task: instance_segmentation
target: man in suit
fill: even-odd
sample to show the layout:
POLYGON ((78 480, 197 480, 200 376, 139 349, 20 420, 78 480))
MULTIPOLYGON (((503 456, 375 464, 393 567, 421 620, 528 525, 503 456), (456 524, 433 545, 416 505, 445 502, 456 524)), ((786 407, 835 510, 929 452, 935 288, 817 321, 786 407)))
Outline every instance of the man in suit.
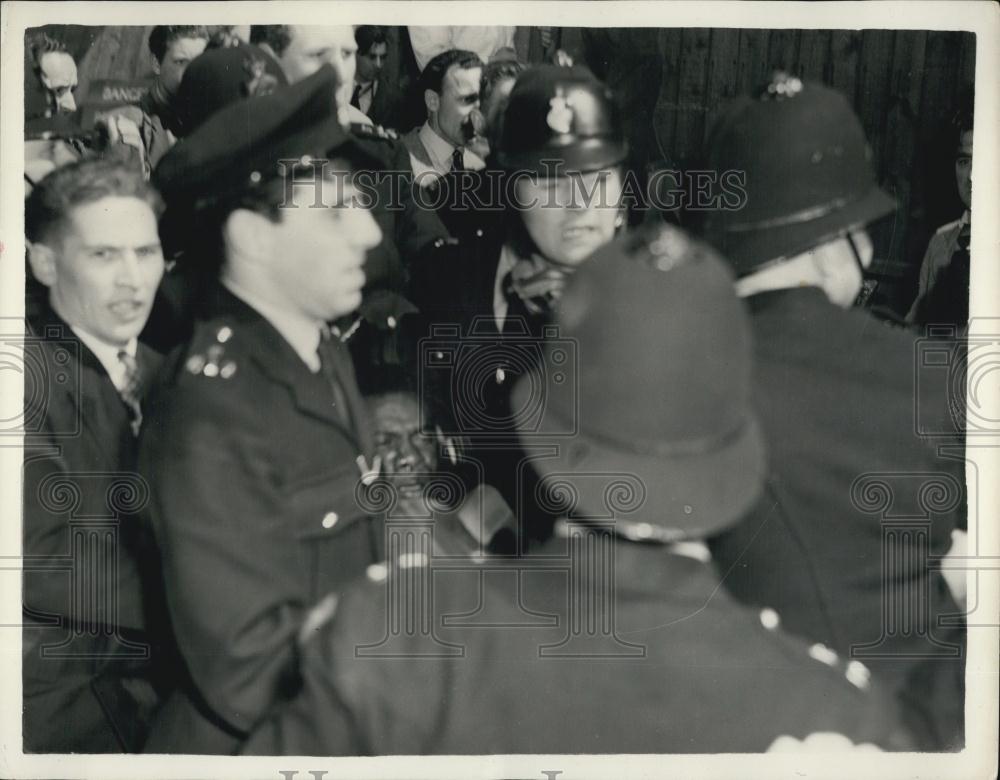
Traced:
MULTIPOLYGON (((744 600, 777 608, 787 629, 863 660, 907 701, 925 749, 953 748, 962 739, 964 635, 958 607, 931 559, 948 553, 953 529, 964 513, 964 470, 960 461, 937 455, 935 443, 916 434, 915 334, 880 323, 863 311, 851 309, 874 251, 864 226, 894 210, 894 202, 876 186, 862 126, 842 94, 778 73, 757 98, 740 98, 726 108, 709 136, 709 169, 745 171, 746 200, 739 209, 710 212, 705 233, 735 267, 738 291, 751 310, 756 357, 754 399, 769 441, 771 469, 766 498, 750 517, 714 542, 713 553, 732 592, 744 600), (881 510, 866 484, 890 496, 881 510), (910 530, 892 524, 899 517, 916 517, 910 530), (942 491, 941 500, 929 500, 928 490, 942 491)), ((922 412, 947 416, 947 387, 920 381, 922 412)))
POLYGON ((379 26, 361 25, 355 29, 355 39, 358 45, 357 56, 357 65, 350 103, 371 119, 377 125, 397 127, 401 96, 395 86, 382 77, 388 51, 388 43, 385 29, 379 26))
POLYGON ((30 419, 24 468, 24 719, 25 752, 115 752, 138 749, 156 692, 143 677, 151 659, 145 630, 158 616, 147 616, 142 576, 149 566, 136 514, 147 491, 136 472, 136 438, 142 418, 144 389, 160 358, 136 339, 148 317, 164 265, 157 229, 158 199, 138 172, 109 161, 91 160, 65 165, 42 180, 26 202, 26 232, 33 275, 47 290, 47 300, 28 322, 34 370, 26 371, 25 394, 30 419), (106 594, 92 602, 87 594, 106 594), (96 526, 85 519, 102 518, 96 526))
POLYGON ((963 329, 968 323, 971 226, 971 183, 973 140, 973 118, 971 105, 959 111, 955 118, 956 142, 954 168, 958 193, 965 210, 959 219, 941 226, 931 238, 923 259, 919 273, 918 293, 907 315, 907 321, 921 326, 931 324, 953 325, 963 329))
POLYGON ((218 283, 208 294, 204 315, 188 344, 176 352, 151 396, 147 434, 142 440, 140 465, 151 486, 151 517, 163 559, 165 586, 177 643, 192 680, 186 694, 169 702, 146 747, 151 752, 228 752, 279 701, 297 688, 296 636, 308 629, 310 611, 380 557, 381 529, 373 524, 358 497, 378 471, 366 415, 346 346, 326 324, 354 311, 361 301, 365 252, 380 241, 380 231, 368 211, 358 206, 350 172, 372 162, 340 124, 330 95, 337 82, 333 69, 326 65, 313 75, 272 94, 236 101, 214 114, 165 157, 155 179, 170 209, 194 203, 202 229, 192 240, 217 246, 218 283), (285 169, 288 158, 300 161, 295 172, 285 169), (234 140, 231 127, 250 128, 234 140), (330 159, 328 166, 312 166, 312 160, 330 159), (325 208, 310 208, 318 197, 325 208))
POLYGON ((760 495, 765 468, 763 439, 750 410, 750 340, 745 311, 732 291, 732 277, 721 258, 672 228, 664 227, 605 246, 572 278, 559 311, 560 339, 545 343, 541 368, 515 386, 519 402, 538 405, 540 417, 518 423, 525 446, 544 445, 548 452, 531 463, 564 513, 547 540, 521 559, 473 563, 433 555, 427 546, 405 551, 343 594, 331 619, 302 647, 304 686, 301 696, 264 722, 244 747, 248 753, 294 755, 763 752, 791 740, 809 740, 818 732, 834 732, 841 747, 863 742, 885 749, 906 749, 910 742, 890 696, 869 680, 864 666, 782 633, 775 609, 747 610, 722 592, 701 539, 737 522, 760 495), (556 378, 569 344, 578 346, 578 371, 556 378), (396 624, 434 627, 431 631, 396 631, 396 624), (654 341, 665 359, 647 359, 654 341))

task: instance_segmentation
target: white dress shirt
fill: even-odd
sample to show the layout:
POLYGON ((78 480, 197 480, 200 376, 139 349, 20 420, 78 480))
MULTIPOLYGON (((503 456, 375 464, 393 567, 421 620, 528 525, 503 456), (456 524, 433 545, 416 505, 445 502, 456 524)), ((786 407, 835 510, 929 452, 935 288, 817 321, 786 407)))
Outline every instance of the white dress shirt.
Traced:
MULTIPOLYGON (((452 155, 456 147, 442 137, 425 122, 419 131, 418 137, 428 154, 431 165, 427 165, 425 161, 419 160, 411 153, 411 164, 415 176, 422 172, 431 172, 443 176, 452 170, 452 155)), ((467 148, 463 148, 463 164, 466 170, 475 171, 485 168, 485 161, 467 148)), ((423 177, 419 181, 424 184, 429 177, 423 177)))
POLYGON ((379 83, 376 79, 366 83, 358 82, 355 83, 355 88, 361 87, 361 91, 358 97, 358 107, 365 115, 369 115, 374 96, 378 88, 379 83))
POLYGON ((324 323, 313 320, 297 312, 284 310, 260 298, 241 287, 231 279, 223 276, 222 283, 231 293, 255 310, 273 326, 313 373, 318 373, 321 368, 318 350, 324 323))
POLYGON ((447 50, 456 49, 468 50, 476 53, 485 63, 502 48, 514 48, 515 26, 408 26, 411 44, 418 67, 422 71, 433 57, 447 50))
POLYGON ((124 346, 110 344, 91 334, 79 326, 71 325, 71 329, 79 339, 97 358, 107 373, 113 385, 119 393, 123 392, 126 388, 128 381, 126 366, 118 356, 119 352, 123 350, 133 358, 137 355, 137 339, 133 338, 124 346))

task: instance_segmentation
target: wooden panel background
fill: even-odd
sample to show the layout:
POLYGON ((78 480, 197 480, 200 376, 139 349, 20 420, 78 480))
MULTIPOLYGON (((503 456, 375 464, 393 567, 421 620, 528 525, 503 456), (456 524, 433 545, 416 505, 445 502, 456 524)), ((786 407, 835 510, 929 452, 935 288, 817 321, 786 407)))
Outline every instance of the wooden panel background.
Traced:
MULTIPOLYGON (((801 77, 821 81, 844 92, 856 107, 872 146, 879 183, 896 196, 901 206, 895 220, 875 232, 876 251, 889 272, 904 276, 904 289, 910 284, 931 232, 939 225, 958 216, 961 210, 953 182, 951 152, 944 142, 947 122, 964 94, 972 90, 975 64, 975 37, 972 33, 908 30, 790 30, 675 28, 656 31, 655 47, 642 50, 660 58, 660 81, 650 80, 648 66, 641 67, 642 79, 619 76, 619 88, 657 97, 648 114, 654 139, 647 155, 682 163, 696 159, 715 113, 728 98, 747 92, 765 80, 772 69, 782 67, 801 77)), ((93 42, 80 61, 81 88, 92 78, 139 77, 150 72, 152 64, 146 45, 150 27, 81 28, 93 42)), ((624 30, 563 29, 562 41, 580 61, 595 55, 586 47, 587 39, 628 40, 624 30)), ((389 72, 405 80, 408 50, 406 31, 395 27, 389 72)), ((595 72, 607 72, 607 51, 604 62, 590 62, 595 72)))

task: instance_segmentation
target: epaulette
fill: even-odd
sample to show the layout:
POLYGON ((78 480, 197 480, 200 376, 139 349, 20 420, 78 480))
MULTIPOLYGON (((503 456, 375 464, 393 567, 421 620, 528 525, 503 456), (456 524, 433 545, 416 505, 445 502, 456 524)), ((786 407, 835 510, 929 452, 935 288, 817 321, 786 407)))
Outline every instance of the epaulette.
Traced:
POLYGON ((184 366, 187 373, 212 379, 229 379, 237 372, 238 364, 227 351, 234 332, 230 325, 223 323, 216 323, 202 329, 193 342, 184 366))
MULTIPOLYGON (((848 661, 843 660, 836 651, 821 643, 814 643, 808 649, 808 654, 812 659, 832 668, 842 674, 848 682, 860 690, 869 691, 871 683, 871 672, 862 662, 855 659, 848 661)), ((766 607, 760 610, 759 617, 762 626, 769 631, 778 631, 780 627, 780 617, 776 610, 766 607)))
POLYGON ((395 130, 380 125, 361 123, 351 123, 350 128, 353 133, 360 137, 379 139, 390 141, 398 140, 399 136, 395 130))
POLYGON ((452 237, 438 237, 433 243, 433 247, 439 249, 446 246, 458 246, 460 243, 459 239, 452 237))

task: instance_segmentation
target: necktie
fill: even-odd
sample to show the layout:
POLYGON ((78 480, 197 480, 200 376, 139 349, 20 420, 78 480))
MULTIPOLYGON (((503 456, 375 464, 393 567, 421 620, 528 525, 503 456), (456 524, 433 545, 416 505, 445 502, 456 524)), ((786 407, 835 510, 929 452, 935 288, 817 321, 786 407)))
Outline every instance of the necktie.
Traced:
POLYGON ((508 272, 504 277, 501 284, 501 288, 508 305, 507 314, 503 324, 503 331, 510 330, 511 324, 519 318, 523 320, 526 326, 532 316, 521 297, 514 288, 512 272, 508 272))
POLYGON ((362 84, 356 84, 355 85, 350 102, 351 105, 360 110, 360 98, 362 91, 362 84))
POLYGON ((325 327, 321 330, 321 338, 317 351, 320 362, 321 373, 330 387, 333 397, 332 405, 340 421, 348 430, 352 430, 351 418, 347 403, 347 398, 338 376, 336 367, 339 359, 340 341, 331 335, 329 328, 325 327))
POLYGON ((142 419, 140 399, 141 376, 137 358, 124 350, 119 350, 117 357, 124 367, 124 383, 119 393, 129 412, 131 426, 134 435, 138 435, 142 419))
POLYGON ((451 168, 452 172, 461 172, 465 170, 464 161, 464 147, 456 147, 452 154, 451 161, 451 168))

